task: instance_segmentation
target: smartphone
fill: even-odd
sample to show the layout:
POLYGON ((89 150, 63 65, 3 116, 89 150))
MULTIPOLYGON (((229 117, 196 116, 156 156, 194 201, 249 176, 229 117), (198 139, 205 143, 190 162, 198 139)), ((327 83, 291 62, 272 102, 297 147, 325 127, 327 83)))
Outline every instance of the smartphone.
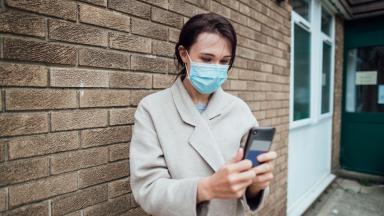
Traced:
POLYGON ((248 159, 252 161, 253 166, 257 166, 261 163, 257 160, 257 156, 270 150, 273 139, 275 132, 275 128, 271 127, 252 127, 249 131, 244 150, 244 158, 242 159, 248 159))

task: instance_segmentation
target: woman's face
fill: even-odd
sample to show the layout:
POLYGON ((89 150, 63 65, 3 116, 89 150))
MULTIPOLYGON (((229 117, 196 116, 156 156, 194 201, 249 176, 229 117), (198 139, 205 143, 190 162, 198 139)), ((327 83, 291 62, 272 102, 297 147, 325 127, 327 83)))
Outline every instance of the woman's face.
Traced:
MULTIPOLYGON (((192 61, 213 64, 229 64, 231 59, 231 45, 228 39, 216 33, 212 33, 204 32, 199 35, 195 43, 191 47, 188 53, 192 61)), ((180 46, 179 49, 180 56, 187 67, 187 70, 190 71, 190 64, 189 59, 187 55, 187 51, 184 47, 180 46)))

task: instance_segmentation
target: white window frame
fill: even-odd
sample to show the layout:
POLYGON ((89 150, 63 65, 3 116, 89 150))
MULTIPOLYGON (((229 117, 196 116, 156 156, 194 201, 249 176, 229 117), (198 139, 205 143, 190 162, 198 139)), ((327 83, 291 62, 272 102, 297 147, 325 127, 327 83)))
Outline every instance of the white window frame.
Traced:
POLYGON ((333 114, 334 86, 334 69, 335 47, 335 20, 334 11, 332 11, 326 1, 316 0, 310 0, 309 9, 309 20, 307 20, 293 10, 292 9, 291 31, 291 61, 290 92, 290 104, 289 125, 290 129, 315 124, 322 120, 331 118, 333 114), (309 118, 293 121, 294 89, 294 25, 296 24, 309 32, 310 36, 310 104, 309 118), (327 41, 331 47, 330 76, 330 93, 329 102, 330 108, 328 113, 321 114, 322 86, 322 81, 321 83, 323 68, 322 62, 323 54, 323 41, 327 41), (327 35, 321 31, 321 15, 322 7, 332 16, 330 36, 327 35))

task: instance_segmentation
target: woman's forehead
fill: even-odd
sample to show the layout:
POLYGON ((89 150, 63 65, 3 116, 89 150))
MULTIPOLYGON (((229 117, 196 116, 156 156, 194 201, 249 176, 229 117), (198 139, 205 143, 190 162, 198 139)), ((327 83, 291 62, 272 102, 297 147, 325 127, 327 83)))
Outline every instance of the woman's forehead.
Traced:
POLYGON ((214 33, 209 33, 205 32, 200 34, 199 35, 196 41, 192 46, 191 48, 191 52, 204 53, 213 54, 211 55, 220 56, 231 56, 231 45, 228 39, 218 34, 214 33))

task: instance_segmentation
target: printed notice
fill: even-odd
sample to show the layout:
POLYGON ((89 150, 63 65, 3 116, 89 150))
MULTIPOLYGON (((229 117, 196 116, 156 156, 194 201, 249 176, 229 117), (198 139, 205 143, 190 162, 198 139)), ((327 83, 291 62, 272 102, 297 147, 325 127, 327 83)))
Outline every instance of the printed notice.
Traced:
POLYGON ((356 72, 356 85, 376 85, 377 83, 377 71, 360 71, 356 72))
POLYGON ((378 104, 384 104, 384 85, 378 85, 378 104))

